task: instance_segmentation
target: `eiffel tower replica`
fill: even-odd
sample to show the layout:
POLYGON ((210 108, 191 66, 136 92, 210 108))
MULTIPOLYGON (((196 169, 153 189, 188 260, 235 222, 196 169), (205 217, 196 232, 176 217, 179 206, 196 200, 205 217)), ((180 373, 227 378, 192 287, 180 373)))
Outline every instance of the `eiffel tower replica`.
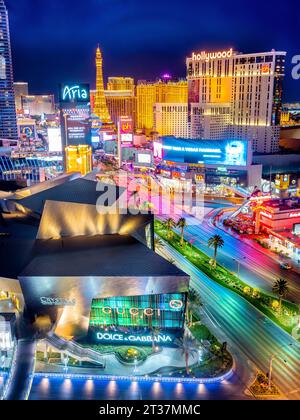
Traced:
POLYGON ((101 123, 101 131, 110 130, 108 131, 115 130, 114 124, 111 120, 107 106, 104 92, 103 69, 103 60, 101 50, 98 44, 96 55, 96 91, 95 98, 94 113, 99 119, 101 123))

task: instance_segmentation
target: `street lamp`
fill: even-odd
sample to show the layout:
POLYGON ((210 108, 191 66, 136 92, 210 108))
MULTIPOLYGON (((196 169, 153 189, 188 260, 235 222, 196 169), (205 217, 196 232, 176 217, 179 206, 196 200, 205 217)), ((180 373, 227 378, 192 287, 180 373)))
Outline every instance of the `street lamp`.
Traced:
MULTIPOLYGON (((237 259, 233 258, 233 261, 236 261, 237 265, 237 274, 239 278, 240 276, 240 267, 241 261, 237 259)), ((242 256, 242 259, 246 259, 245 255, 243 258, 242 256)))
MULTIPOLYGON (((268 385, 269 391, 271 388, 271 383, 273 367, 273 361, 275 358, 279 359, 279 355, 281 354, 280 350, 279 352, 271 354, 270 359, 269 366, 268 381, 268 385)), ((289 343, 289 344, 282 347, 281 350, 289 346, 293 346, 293 343, 289 343)), ((283 359, 285 363, 286 363, 286 360, 283 359)))
POLYGON ((134 373, 138 372, 137 371, 137 359, 135 356, 134 363, 134 367, 135 365, 134 369, 134 373))

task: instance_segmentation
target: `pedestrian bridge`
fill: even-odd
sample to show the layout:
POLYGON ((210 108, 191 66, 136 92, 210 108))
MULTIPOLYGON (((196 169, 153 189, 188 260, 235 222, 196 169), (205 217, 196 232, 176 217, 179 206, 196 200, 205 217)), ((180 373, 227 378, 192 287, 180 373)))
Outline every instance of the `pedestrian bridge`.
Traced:
POLYGON ((103 356, 100 353, 89 348, 84 347, 73 341, 67 340, 53 333, 47 334, 47 342, 49 345, 71 357, 75 358, 81 361, 85 361, 97 363, 101 369, 105 367, 103 356))

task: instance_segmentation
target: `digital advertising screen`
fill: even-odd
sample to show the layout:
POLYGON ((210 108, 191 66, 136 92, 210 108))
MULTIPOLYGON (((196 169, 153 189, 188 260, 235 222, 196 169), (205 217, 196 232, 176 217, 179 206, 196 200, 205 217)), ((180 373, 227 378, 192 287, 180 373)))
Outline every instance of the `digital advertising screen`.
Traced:
POLYGON ((66 118, 67 145, 75 145, 90 144, 91 140, 91 126, 89 118, 79 115, 67 115, 66 118))
POLYGON ((21 124, 23 125, 19 125, 19 133, 20 137, 24 137, 24 138, 32 140, 36 138, 36 129, 35 125, 31 124, 21 124))
POLYGON ((168 137, 164 137, 162 141, 163 159, 170 161, 194 164, 217 165, 240 166, 240 167, 247 166, 248 141, 230 139, 226 140, 190 140, 168 137))
POLYGON ((119 121, 118 126, 121 143, 122 144, 128 144, 133 143, 133 122, 132 117, 124 116, 119 118, 119 121))
POLYGON ((90 318, 90 326, 95 327, 107 327, 111 326, 122 327, 153 327, 177 329, 183 328, 186 303, 186 294, 179 294, 147 295, 143 296, 128 296, 93 299, 90 318))
POLYGON ((49 128, 47 129, 48 137, 48 142, 49 152, 62 152, 62 143, 61 130, 60 128, 52 127, 54 128, 49 128))
POLYGON ((140 153, 139 152, 137 156, 138 160, 138 163, 143 164, 145 164, 150 165, 151 163, 151 154, 140 153))

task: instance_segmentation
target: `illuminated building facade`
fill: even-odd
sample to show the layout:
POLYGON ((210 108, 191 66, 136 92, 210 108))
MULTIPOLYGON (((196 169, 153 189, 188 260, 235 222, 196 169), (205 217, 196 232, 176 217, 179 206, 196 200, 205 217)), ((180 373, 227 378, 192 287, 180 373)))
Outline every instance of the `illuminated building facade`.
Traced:
POLYGON ((6 140, 10 143, 15 143, 18 139, 15 102, 15 98, 13 80, 13 74, 12 59, 10 39, 9 25, 7 9, 3 0, 0 0, 0 40, 1 38, 0 47, 0 140, 6 140))
POLYGON ((98 299, 92 301, 90 322, 90 326, 95 327, 95 326, 110 327, 116 325, 120 327, 176 328, 181 329, 184 327, 184 312, 179 310, 186 305, 186 295, 184 293, 180 294, 146 295, 144 296, 127 296, 98 299))
POLYGON ((21 100, 21 107, 23 110, 24 114, 34 116, 40 116, 44 114, 53 114, 55 111, 55 106, 54 95, 22 95, 21 100))
POLYGON ((187 295, 189 288, 189 276, 174 265, 154 252, 154 215, 150 213, 132 215, 127 208, 127 189, 74 175, 69 178, 53 180, 12 197, 11 207, 14 212, 8 220, 7 230, 11 231, 17 222, 19 227, 12 239, 4 237, 4 241, 14 240, 13 246, 0 248, 0 278, 11 279, 7 289, 7 281, 1 289, 11 292, 12 285, 17 288, 19 280, 26 307, 26 316, 32 320, 38 315, 49 317, 53 323, 53 332, 64 337, 85 338, 86 342, 109 344, 136 344, 152 346, 153 335, 157 344, 173 346, 176 338, 183 336, 187 295), (28 224, 28 220, 15 215, 16 211, 33 219, 35 223, 28 224), (23 225, 28 235, 20 241, 23 225), (103 203, 103 212, 99 211, 99 202, 103 203), (154 334, 152 328, 159 328, 159 334, 154 334))
POLYGON ((191 57, 187 58, 187 75, 189 86, 189 111, 191 127, 191 138, 223 139, 231 136, 237 139, 252 139, 254 152, 263 153, 272 153, 279 150, 280 121, 282 102, 282 84, 284 73, 285 57, 286 53, 274 51, 254 54, 243 54, 237 53, 231 50, 211 53, 193 53, 191 57))
POLYGON ((73 171, 75 166, 82 173, 86 174, 91 169, 91 165, 89 157, 91 140, 91 121, 90 98, 90 89, 88 84, 78 84, 70 85, 64 84, 60 86, 60 107, 61 129, 62 147, 65 152, 65 167, 67 172, 73 171))
POLYGON ((92 171, 92 150, 91 146, 87 145, 80 145, 76 146, 75 145, 71 146, 67 146, 65 149, 66 161, 66 167, 67 173, 76 172, 80 172, 84 177, 88 173, 92 171))
POLYGON ((158 132, 162 136, 172 136, 184 138, 189 138, 188 104, 179 103, 177 104, 169 103, 156 103, 154 106, 154 130, 158 132))
POLYGON ((158 170, 162 169, 164 176, 169 177, 175 177, 183 179, 188 179, 189 174, 202 174, 207 185, 236 185, 252 187, 256 186, 260 186, 262 175, 262 165, 252 165, 252 146, 251 141, 226 139, 219 140, 201 139, 189 139, 167 136, 154 142, 154 157, 159 161, 158 170))
POLYGON ((22 152, 21 156, 10 157, 6 156, 0 156, 0 179, 8 181, 19 179, 25 180, 29 185, 36 184, 55 177, 59 175, 63 172, 63 166, 62 159, 43 156, 38 157, 28 155, 28 157, 23 157, 27 155, 22 152))
POLYGON ((300 126, 300 103, 286 103, 288 104, 283 104, 281 116, 281 126, 286 127, 300 126))
POLYGON ((127 77, 109 77, 105 94, 106 101, 109 113, 113 122, 116 127, 121 116, 130 116, 132 119, 134 127, 136 126, 136 103, 135 90, 134 79, 127 77))
POLYGON ((158 80, 160 81, 152 82, 140 81, 136 87, 137 107, 137 128, 150 132, 154 129, 154 107, 156 103, 162 103, 185 104, 188 100, 188 85, 186 81, 181 81, 175 82, 158 80))
POLYGON ((28 83, 26 82, 14 82, 15 100, 15 104, 17 112, 21 112, 22 110, 22 96, 27 96, 28 94, 28 83))
POLYGON ((109 77, 108 80, 107 86, 107 90, 111 91, 132 91, 134 95, 134 92, 135 88, 134 79, 129 77, 109 77))

